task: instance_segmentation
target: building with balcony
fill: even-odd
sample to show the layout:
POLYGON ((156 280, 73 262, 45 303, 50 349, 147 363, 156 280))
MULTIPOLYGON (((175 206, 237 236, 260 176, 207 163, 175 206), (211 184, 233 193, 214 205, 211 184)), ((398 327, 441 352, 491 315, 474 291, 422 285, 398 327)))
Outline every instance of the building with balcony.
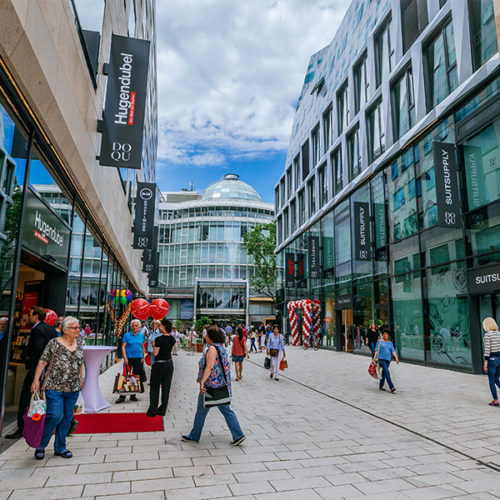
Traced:
POLYGON ((498 3, 491 0, 383 0, 376 2, 353 0, 331 43, 311 56, 297 108, 284 171, 275 188, 275 208, 277 220, 277 256, 281 272, 278 285, 278 311, 287 329, 286 305, 291 299, 312 298, 321 300, 323 344, 332 349, 367 353, 366 330, 371 322, 390 327, 401 359, 477 372, 482 372, 482 317, 500 317, 500 72, 498 46, 498 3))
POLYGON ((239 175, 227 174, 221 179, 208 186, 201 195, 194 191, 163 192, 159 208, 159 236, 160 268, 159 277, 161 288, 152 292, 166 297, 170 305, 169 318, 190 322, 200 316, 207 316, 222 323, 258 323, 274 317, 274 303, 270 298, 260 296, 251 288, 249 280, 253 275, 255 266, 252 257, 248 255, 243 244, 243 236, 257 225, 272 222, 274 215, 273 205, 262 201, 255 189, 239 179, 239 175))

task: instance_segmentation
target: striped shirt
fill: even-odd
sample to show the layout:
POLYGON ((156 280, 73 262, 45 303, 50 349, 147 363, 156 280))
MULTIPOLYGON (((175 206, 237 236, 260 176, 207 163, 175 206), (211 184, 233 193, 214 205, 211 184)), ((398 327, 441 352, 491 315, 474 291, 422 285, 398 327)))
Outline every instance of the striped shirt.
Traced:
POLYGON ((500 353, 500 333, 498 330, 496 330, 485 332, 484 339, 484 351, 485 359, 488 360, 491 354, 495 353, 500 353))

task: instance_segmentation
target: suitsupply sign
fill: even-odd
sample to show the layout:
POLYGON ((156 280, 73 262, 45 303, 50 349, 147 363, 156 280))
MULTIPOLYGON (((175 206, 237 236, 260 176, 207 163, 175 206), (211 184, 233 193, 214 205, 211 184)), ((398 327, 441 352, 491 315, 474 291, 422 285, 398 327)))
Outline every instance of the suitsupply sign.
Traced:
POLYGON ((114 35, 112 39, 109 66, 105 106, 102 125, 102 140, 99 161, 100 165, 136 169, 141 169, 143 132, 149 61, 150 41, 114 35))

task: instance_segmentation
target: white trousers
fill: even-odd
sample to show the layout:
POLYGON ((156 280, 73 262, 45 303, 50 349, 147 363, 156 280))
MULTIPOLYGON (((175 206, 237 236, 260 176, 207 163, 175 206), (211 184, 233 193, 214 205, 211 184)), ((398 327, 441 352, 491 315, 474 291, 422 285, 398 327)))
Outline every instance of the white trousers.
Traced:
POLYGON ((278 356, 276 357, 270 357, 271 363, 271 373, 273 374, 274 378, 279 378, 279 368, 280 362, 282 358, 283 353, 282 349, 278 351, 278 356))

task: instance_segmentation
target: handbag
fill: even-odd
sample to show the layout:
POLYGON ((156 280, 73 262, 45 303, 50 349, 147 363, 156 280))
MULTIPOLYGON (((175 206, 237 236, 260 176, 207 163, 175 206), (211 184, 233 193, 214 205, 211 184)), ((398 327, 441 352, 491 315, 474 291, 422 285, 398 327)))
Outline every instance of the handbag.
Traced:
POLYGON ((269 349, 270 353, 270 356, 273 357, 277 357, 279 353, 279 350, 277 349, 269 349))
POLYGON ((264 368, 266 369, 270 369, 271 365, 271 361, 269 357, 266 357, 264 363, 264 368))
POLYGON ((221 356, 219 349, 216 348, 218 355, 220 364, 226 384, 227 385, 215 388, 206 387, 206 391, 204 395, 203 402, 205 408, 215 407, 216 406, 229 405, 231 402, 231 398, 229 392, 229 388, 227 378, 221 356))
POLYGON ((287 368, 288 368, 288 364, 286 359, 284 358, 282 358, 280 362, 279 368, 282 372, 283 371, 287 368))
POLYGON ((115 379, 113 389, 113 393, 124 394, 131 394, 140 393, 142 388, 141 377, 140 375, 131 374, 130 370, 130 366, 124 364, 122 373, 117 373, 115 379))
POLYGON ((41 399, 39 394, 36 390, 31 397, 30 405, 27 411, 23 416, 24 423, 23 436, 30 447, 35 448, 39 448, 43 435, 45 418, 47 409, 45 400, 41 399))
POLYGON ((379 369, 379 363, 374 360, 372 360, 368 368, 368 372, 372 378, 379 379, 378 373, 379 369))

